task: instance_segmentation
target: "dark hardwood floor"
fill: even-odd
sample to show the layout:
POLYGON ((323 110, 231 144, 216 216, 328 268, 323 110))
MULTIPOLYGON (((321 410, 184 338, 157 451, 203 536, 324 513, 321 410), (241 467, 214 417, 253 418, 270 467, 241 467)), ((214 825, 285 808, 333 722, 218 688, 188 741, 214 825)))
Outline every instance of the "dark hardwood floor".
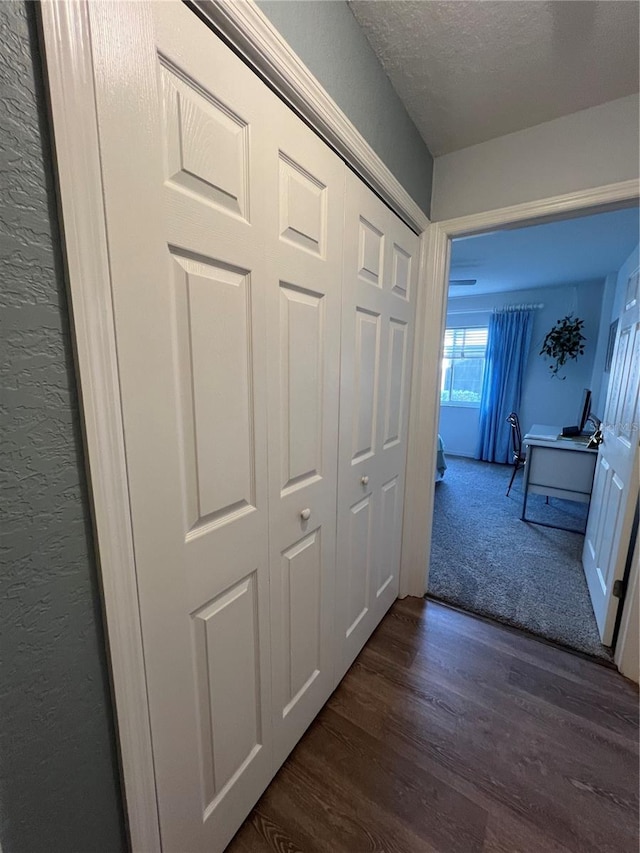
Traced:
POLYGON ((422 599, 411 598, 396 602, 331 698, 262 797, 228 848, 232 853, 366 853, 411 853, 415 851, 446 853, 638 853, 638 694, 636 688, 613 670, 518 633, 422 599))

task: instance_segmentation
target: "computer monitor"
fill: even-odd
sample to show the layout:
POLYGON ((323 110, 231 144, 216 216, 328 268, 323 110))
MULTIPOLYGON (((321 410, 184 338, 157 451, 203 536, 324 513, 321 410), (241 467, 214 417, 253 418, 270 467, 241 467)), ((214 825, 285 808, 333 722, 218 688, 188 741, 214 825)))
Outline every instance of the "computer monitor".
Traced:
POLYGON ((585 388, 582 395, 579 412, 578 413, 578 420, 577 424, 581 433, 584 429, 590 412, 591 398, 591 391, 585 388))

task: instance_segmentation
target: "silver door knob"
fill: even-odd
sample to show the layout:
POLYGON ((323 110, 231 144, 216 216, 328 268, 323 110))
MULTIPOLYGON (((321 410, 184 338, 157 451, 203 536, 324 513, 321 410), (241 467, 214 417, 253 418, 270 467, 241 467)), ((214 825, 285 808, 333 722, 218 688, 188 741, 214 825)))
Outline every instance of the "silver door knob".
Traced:
POLYGON ((308 508, 306 508, 301 511, 300 515, 301 519, 305 521, 309 519, 311 515, 311 510, 308 508))
POLYGON ((365 475, 361 477, 361 483, 364 487, 365 486, 367 485, 369 481, 369 477, 366 475, 365 475))

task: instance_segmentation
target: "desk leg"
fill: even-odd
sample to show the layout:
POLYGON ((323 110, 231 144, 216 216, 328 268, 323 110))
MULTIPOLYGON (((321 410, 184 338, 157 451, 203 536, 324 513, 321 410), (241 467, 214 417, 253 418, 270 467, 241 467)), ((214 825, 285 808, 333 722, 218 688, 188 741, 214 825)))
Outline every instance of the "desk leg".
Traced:
MULTIPOLYGON (((584 535, 586 531, 586 521, 584 530, 578 530, 545 522, 530 520, 526 518, 526 511, 528 496, 529 473, 531 462, 535 448, 534 446, 529 446, 527 452, 527 459, 525 465, 525 474, 523 486, 524 492, 521 520, 530 523, 551 528, 584 535)), ((591 496, 590 495, 588 510, 590 509, 591 496)), ((546 495, 546 502, 548 505, 549 499, 546 495)))
POLYGON ((534 448, 529 445, 527 452, 524 475, 523 486, 523 505, 522 509, 521 520, 526 521, 526 509, 528 497, 528 492, 529 474, 532 456, 534 448))

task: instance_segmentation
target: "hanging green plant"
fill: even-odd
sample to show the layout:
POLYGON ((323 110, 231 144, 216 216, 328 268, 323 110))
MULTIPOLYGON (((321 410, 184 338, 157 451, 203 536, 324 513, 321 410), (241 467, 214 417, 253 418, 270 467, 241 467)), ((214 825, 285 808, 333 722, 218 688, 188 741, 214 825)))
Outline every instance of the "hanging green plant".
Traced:
POLYGON ((544 340, 539 354, 554 360, 549 366, 552 376, 562 379, 567 378, 558 376, 559 371, 569 359, 575 360, 585 352, 584 342, 586 339, 582 332, 584 321, 570 314, 557 322, 547 334, 544 340))

